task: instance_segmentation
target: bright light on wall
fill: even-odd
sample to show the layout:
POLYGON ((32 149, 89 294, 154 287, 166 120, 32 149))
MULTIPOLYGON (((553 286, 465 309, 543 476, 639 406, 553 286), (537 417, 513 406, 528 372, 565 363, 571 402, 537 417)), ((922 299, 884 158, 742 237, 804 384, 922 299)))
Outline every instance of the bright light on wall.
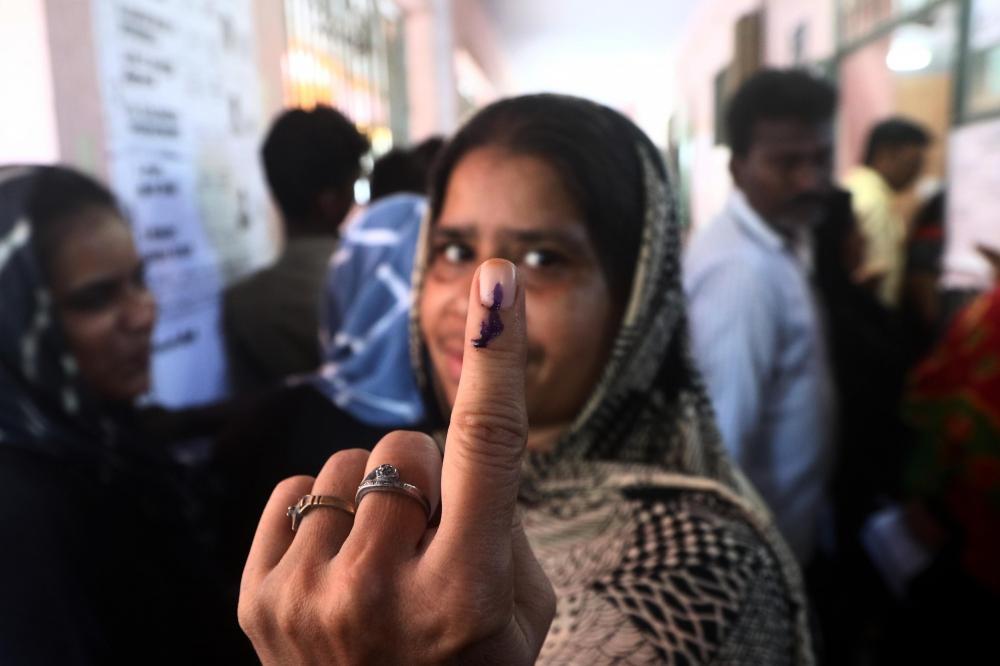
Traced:
POLYGON ((894 34, 889 51, 886 56, 886 65, 891 71, 903 73, 920 71, 928 67, 933 59, 930 36, 925 29, 919 26, 905 26, 894 34))
POLYGON ((0 163, 53 162, 59 160, 59 151, 50 55, 44 2, 40 0, 20 0, 16 2, 0 2, 0 42, 3 46, 4 57, 0 59, 0 96, 3 100, 0 110, 0 163))

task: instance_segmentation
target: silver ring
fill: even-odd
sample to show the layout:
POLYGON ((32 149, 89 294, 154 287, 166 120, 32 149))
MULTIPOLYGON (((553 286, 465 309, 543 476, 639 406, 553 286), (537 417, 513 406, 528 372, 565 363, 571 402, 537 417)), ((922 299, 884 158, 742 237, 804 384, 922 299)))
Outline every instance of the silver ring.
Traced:
POLYGON ((424 493, 415 486, 401 481, 398 469, 392 464, 382 464, 370 472, 359 486, 355 498, 355 505, 359 506, 363 497, 371 492, 390 492, 404 495, 418 502, 424 510, 429 522, 431 515, 431 507, 424 493))

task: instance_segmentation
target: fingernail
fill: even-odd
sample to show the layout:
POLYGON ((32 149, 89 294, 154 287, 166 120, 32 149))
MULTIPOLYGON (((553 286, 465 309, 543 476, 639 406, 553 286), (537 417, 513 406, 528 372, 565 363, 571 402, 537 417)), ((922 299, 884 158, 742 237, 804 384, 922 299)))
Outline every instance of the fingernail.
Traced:
POLYGON ((482 264, 479 275, 480 295, 482 305, 495 311, 502 309, 509 309, 514 303, 516 292, 515 266, 511 262, 500 259, 491 259, 482 264))

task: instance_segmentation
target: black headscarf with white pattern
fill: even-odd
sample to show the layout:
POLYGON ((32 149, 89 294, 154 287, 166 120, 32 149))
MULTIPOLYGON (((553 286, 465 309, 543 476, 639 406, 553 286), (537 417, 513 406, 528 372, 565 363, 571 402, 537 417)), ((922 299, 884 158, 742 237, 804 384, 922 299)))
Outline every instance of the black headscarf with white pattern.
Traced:
POLYGON ((81 203, 114 205, 112 196, 100 185, 80 173, 61 167, 41 166, 19 167, 0 167, 0 344, 0 446, 27 449, 63 460, 97 465, 105 474, 126 467, 127 426, 131 410, 124 408, 121 413, 100 403, 85 387, 60 329, 37 249, 40 220, 30 218, 33 209, 63 205, 63 202, 43 201, 39 198, 60 196, 60 184, 69 183, 71 188, 91 193, 81 203))

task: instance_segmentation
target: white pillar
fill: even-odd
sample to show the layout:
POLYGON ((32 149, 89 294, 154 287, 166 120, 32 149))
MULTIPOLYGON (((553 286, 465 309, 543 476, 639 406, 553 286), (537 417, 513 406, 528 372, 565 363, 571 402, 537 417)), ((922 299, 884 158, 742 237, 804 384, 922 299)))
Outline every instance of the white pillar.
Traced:
POLYGON ((59 146, 55 116, 51 61, 44 0, 0 0, 0 42, 3 46, 3 56, 0 60, 0 116, 0 164, 13 163, 41 163, 58 161, 59 146))
POLYGON ((409 132, 411 141, 418 141, 432 134, 448 134, 455 130, 457 119, 457 95, 454 69, 451 0, 396 0, 405 16, 406 69, 409 107, 410 111, 409 132))

